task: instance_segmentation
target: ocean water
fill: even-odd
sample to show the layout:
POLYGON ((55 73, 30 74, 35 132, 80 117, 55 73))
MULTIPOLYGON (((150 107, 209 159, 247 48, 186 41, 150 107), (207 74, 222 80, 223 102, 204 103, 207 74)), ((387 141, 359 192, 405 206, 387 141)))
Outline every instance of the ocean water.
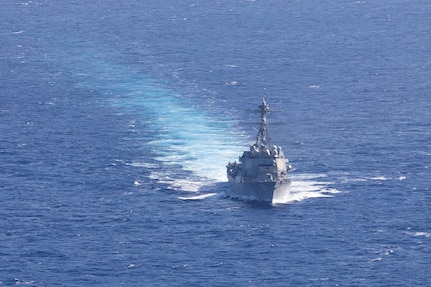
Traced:
POLYGON ((29 286, 431 286, 431 96, 431 1, 408 1, 303 1, 295 0, 137 1, 34 0, 30 1, 3 1, 0 17, 0 286, 24 285, 29 286), (263 96, 276 112, 271 119, 287 123, 270 130, 273 143, 282 146, 293 167, 291 193, 272 206, 226 198, 225 164, 236 159, 254 139, 255 131, 245 123, 254 120, 247 111, 256 107, 263 96))

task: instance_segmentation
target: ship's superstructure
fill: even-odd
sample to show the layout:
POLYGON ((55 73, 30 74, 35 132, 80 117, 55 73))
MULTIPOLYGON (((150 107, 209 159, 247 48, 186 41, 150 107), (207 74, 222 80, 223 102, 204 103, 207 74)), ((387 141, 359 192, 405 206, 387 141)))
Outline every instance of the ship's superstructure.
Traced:
POLYGON ((260 119, 258 134, 255 143, 251 145, 249 151, 244 151, 242 156, 239 157, 239 163, 235 162, 227 164, 227 174, 231 189, 230 196, 246 199, 267 202, 273 202, 274 197, 280 197, 287 193, 290 182, 287 174, 290 169, 287 158, 285 157, 281 147, 275 146, 270 147, 269 138, 267 128, 268 123, 267 117, 270 112, 269 107, 264 98, 259 108, 256 112, 260 119))

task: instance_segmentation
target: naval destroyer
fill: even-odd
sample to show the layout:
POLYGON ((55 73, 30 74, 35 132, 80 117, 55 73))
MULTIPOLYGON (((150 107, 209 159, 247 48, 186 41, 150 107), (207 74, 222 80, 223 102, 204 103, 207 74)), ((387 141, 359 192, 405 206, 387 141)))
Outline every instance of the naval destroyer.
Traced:
POLYGON ((288 178, 288 171, 292 168, 288 164, 288 159, 284 155, 282 148, 274 145, 270 146, 267 126, 268 124, 267 117, 270 113, 269 107, 264 98, 256 111, 252 111, 260 117, 258 133, 255 143, 251 144, 249 150, 244 151, 238 162, 229 162, 227 166, 227 175, 231 188, 229 196, 236 198, 272 203, 274 199, 282 197, 287 193, 290 182, 288 178))

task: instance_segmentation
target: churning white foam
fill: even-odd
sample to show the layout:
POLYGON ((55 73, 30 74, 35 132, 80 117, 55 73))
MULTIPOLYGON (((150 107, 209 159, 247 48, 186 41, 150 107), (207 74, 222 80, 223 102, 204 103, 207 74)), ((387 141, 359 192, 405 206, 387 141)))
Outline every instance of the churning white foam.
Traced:
POLYGON ((287 193, 274 196, 273 204, 286 204, 305 200, 306 199, 312 198, 331 197, 335 194, 341 192, 338 190, 330 187, 331 182, 321 180, 327 176, 324 174, 294 174, 290 176, 291 184, 289 188, 287 193))
POLYGON ((179 197, 179 199, 184 200, 201 200, 218 195, 218 193, 209 193, 205 194, 202 194, 194 196, 184 197, 179 197))

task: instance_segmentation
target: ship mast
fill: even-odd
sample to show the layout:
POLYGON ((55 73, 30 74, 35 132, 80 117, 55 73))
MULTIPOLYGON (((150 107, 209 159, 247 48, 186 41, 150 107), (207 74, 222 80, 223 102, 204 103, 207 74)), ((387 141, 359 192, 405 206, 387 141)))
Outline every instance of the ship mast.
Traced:
POLYGON ((269 107, 263 97, 261 105, 259 105, 259 110, 255 111, 256 114, 259 115, 261 120, 260 123, 259 129, 256 141, 256 145, 260 148, 267 147, 268 149, 269 145, 269 140, 267 128, 267 116, 270 112, 269 107))

